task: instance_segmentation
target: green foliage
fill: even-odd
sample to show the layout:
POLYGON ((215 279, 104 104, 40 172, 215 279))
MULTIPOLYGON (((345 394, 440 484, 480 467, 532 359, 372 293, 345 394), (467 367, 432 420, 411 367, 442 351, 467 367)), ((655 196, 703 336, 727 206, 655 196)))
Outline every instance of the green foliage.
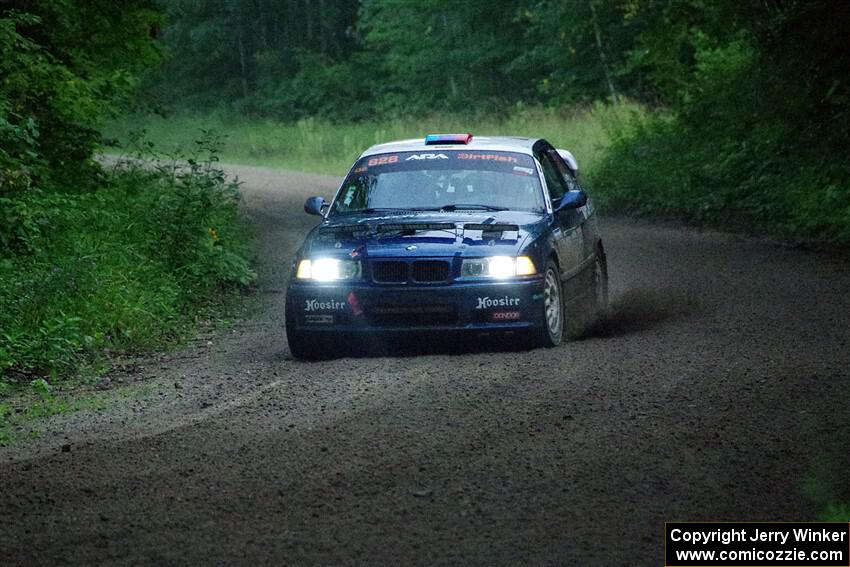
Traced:
POLYGON ((195 140, 196 154, 188 156, 174 154, 163 164, 143 166, 140 162, 123 164, 131 174, 148 177, 162 190, 138 194, 149 213, 137 221, 138 229, 149 235, 147 254, 160 256, 163 262, 183 279, 192 282, 192 287, 212 288, 222 283, 248 285, 254 277, 238 245, 239 236, 233 232, 239 229, 238 204, 238 185, 227 178, 223 170, 216 166, 222 142, 218 134, 202 129, 200 138, 195 140), (152 172, 148 174, 144 167, 153 167, 152 172))
POLYGON ((256 0, 251 3, 231 0, 163 0, 167 24, 163 31, 162 44, 172 55, 163 67, 149 82, 147 92, 156 103, 183 108, 210 110, 220 107, 241 112, 283 115, 294 118, 311 114, 333 103, 352 104, 348 95, 367 92, 363 74, 340 64, 349 60, 355 45, 354 23, 358 8, 358 0, 322 0, 318 2, 304 2, 300 0, 256 0))
POLYGON ((494 3, 487 0, 470 0, 460 3, 449 0, 435 0, 428 2, 407 2, 403 0, 375 1, 362 2, 358 25, 363 41, 364 56, 375 87, 375 104, 379 109, 405 112, 445 110, 463 114, 500 109, 523 96, 531 93, 532 84, 528 81, 529 67, 516 68, 514 62, 527 44, 526 27, 517 17, 519 7, 525 2, 511 1, 494 3))
MULTIPOLYGON (((97 129, 103 119, 112 116, 128 100, 140 72, 158 60, 157 50, 149 33, 158 20, 151 0, 133 0, 119 4, 106 0, 75 2, 68 0, 13 0, 0 7, 0 162, 0 197, 14 196, 37 185, 68 188, 75 191, 96 182, 97 168, 90 160, 99 137, 97 129)), ((5 240, 14 240, 14 236, 5 235, 5 240)))
POLYGON ((146 91, 156 107, 207 112, 221 110, 289 122, 313 116, 336 122, 382 121, 389 114, 429 114, 446 111, 462 115, 502 112, 519 102, 525 104, 590 102, 609 93, 607 72, 626 88, 635 86, 641 73, 623 70, 636 34, 647 25, 643 20, 626 20, 618 2, 594 2, 592 8, 582 0, 489 0, 411 2, 406 0, 348 0, 302 3, 297 0, 238 3, 227 0, 169 0, 162 45, 172 55, 158 74, 152 75, 146 91))
POLYGON ((142 72, 160 59, 153 37, 160 19, 152 0, 133 0, 117 3, 107 0, 13 0, 0 6, 0 386, 0 395, 6 395, 9 384, 28 385, 48 403, 53 383, 73 371, 77 364, 108 349, 124 351, 155 347, 179 334, 202 306, 224 290, 249 284, 254 277, 245 258, 245 246, 238 220, 237 189, 218 168, 215 137, 203 135, 187 164, 144 167, 135 162, 106 171, 93 159, 103 121, 125 108, 142 72))
POLYGON ((104 408, 107 402, 104 395, 87 395, 83 396, 58 392, 44 380, 36 380, 32 385, 29 392, 21 390, 12 403, 0 403, 0 447, 10 445, 25 435, 31 438, 38 438, 42 433, 34 427, 36 421, 50 416, 71 413, 84 410, 96 410, 104 408))
POLYGON ((245 259, 246 245, 238 215, 238 188, 216 166, 214 138, 204 137, 198 143, 198 154, 187 156, 188 166, 175 162, 147 169, 135 161, 113 167, 97 192, 80 194, 31 194, 24 201, 44 228, 30 253, 13 255, 0 261, 0 370, 9 380, 22 376, 61 377, 72 371, 80 361, 96 356, 105 349, 124 351, 153 348, 179 335, 192 321, 198 309, 228 289, 249 284, 254 276, 245 259))
MULTIPOLYGON (((850 147, 850 100, 846 78, 850 73, 846 57, 838 64, 830 58, 847 50, 837 31, 850 23, 850 6, 837 9, 825 2, 802 3, 790 1, 774 4, 753 15, 751 6, 723 3, 712 4, 717 12, 734 15, 715 18, 727 26, 708 26, 703 30, 690 30, 687 41, 689 60, 676 71, 676 87, 669 112, 640 121, 617 133, 616 139, 596 178, 604 203, 612 210, 675 217, 810 240, 850 243, 850 169, 844 156, 850 147), (829 59, 822 54, 827 45, 832 49, 829 59)), ((685 17, 671 8, 667 18, 685 17)), ((673 26, 673 36, 683 35, 673 26)))
POLYGON ((826 508, 819 516, 817 520, 827 522, 850 522, 850 504, 846 503, 830 503, 826 508))
POLYGON ((636 99, 654 99, 653 94, 649 92, 642 71, 633 64, 633 51, 639 38, 649 25, 648 19, 637 14, 628 2, 618 2, 594 0, 539 0, 523 3, 518 10, 517 22, 525 28, 525 39, 511 70, 533 81, 538 98, 551 104, 568 105, 623 95, 636 99))
POLYGON ((289 80, 281 83, 270 80, 264 81, 257 94, 252 100, 252 108, 259 114, 273 116, 308 117, 313 115, 326 116, 333 116, 338 120, 355 120, 363 118, 364 108, 359 105, 352 105, 351 101, 367 98, 368 84, 352 65, 330 62, 321 56, 307 53, 302 53, 297 58, 300 70, 289 80))

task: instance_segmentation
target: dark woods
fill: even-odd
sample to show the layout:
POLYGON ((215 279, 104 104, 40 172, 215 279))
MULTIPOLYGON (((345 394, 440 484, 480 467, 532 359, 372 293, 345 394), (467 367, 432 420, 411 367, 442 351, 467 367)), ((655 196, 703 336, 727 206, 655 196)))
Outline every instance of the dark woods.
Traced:
POLYGON ((850 173, 846 159, 850 148, 850 48, 844 37, 850 26, 850 6, 847 2, 788 0, 485 0, 416 2, 405 0, 273 1, 173 0, 164 4, 167 23, 161 40, 170 58, 148 83, 146 100, 158 109, 225 113, 286 121, 317 116, 336 122, 379 121, 398 115, 430 115, 447 112, 471 117, 502 116, 529 106, 567 107, 601 101, 631 100, 654 110, 648 117, 618 129, 614 145, 593 175, 603 204, 611 210, 665 216, 817 241, 850 241, 850 173))
POLYGON ((335 120, 374 118, 390 111, 502 111, 511 104, 571 104, 621 96, 655 105, 674 105, 708 93, 699 79, 710 59, 724 59, 727 66, 749 64, 774 78, 751 77, 765 83, 796 83, 810 90, 814 102, 827 96, 833 106, 846 91, 847 61, 842 35, 848 12, 843 3, 788 0, 711 1, 593 0, 414 1, 404 0, 175 0, 163 2, 167 22, 161 39, 170 56, 151 86, 160 103, 193 109, 226 107, 286 120, 321 114, 335 120))

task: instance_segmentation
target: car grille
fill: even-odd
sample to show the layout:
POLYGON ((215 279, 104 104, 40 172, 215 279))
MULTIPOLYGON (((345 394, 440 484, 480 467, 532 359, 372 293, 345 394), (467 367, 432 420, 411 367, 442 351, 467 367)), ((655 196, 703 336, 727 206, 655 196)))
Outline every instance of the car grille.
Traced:
POLYGON ((416 283, 441 283, 449 281, 451 273, 451 262, 440 260, 418 260, 411 262, 392 260, 380 260, 371 262, 372 280, 378 283, 406 283, 411 280, 416 283))
POLYGON ((416 261, 413 263, 412 278, 415 282, 424 283, 429 283, 444 282, 448 280, 450 272, 449 263, 444 261, 416 261))
POLYGON ((373 281, 381 283, 405 283, 408 279, 408 267, 406 263, 401 261, 379 261, 371 263, 373 281))

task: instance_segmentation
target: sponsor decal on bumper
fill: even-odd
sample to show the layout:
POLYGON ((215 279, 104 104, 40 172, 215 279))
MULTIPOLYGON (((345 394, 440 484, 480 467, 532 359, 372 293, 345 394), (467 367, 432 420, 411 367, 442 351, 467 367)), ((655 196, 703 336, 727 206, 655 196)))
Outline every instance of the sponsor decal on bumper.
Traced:
POLYGON ((306 324, 334 324, 334 315, 325 315, 307 314, 304 319, 306 324))
POLYGON ((519 306, 521 301, 520 297, 512 297, 505 295, 507 296, 496 298, 492 298, 488 296, 482 297, 477 297, 477 304, 475 308, 479 310, 484 309, 490 309, 500 307, 506 307, 519 306))
POLYGON ((491 316, 491 320, 495 322, 508 321, 519 321, 522 317, 522 313, 519 311, 494 311, 491 316))
POLYGON ((363 332, 371 330, 462 330, 515 329, 542 325, 542 311, 533 308, 542 292, 542 280, 529 280, 514 282, 488 282, 480 284, 455 284, 436 287, 351 285, 296 285, 290 291, 291 299, 296 307, 298 324, 308 328, 339 332, 363 332))
POLYGON ((305 312, 328 311, 341 311, 345 309, 346 303, 342 301, 335 300, 305 299, 304 301, 305 305, 304 310, 305 312))

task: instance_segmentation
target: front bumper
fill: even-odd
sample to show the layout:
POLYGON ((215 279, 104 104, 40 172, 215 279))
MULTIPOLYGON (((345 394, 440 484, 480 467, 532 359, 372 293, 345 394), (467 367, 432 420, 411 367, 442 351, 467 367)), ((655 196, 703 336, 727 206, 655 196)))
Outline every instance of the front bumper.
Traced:
POLYGON ((529 329, 543 325, 543 278, 538 276, 516 280, 454 283, 442 285, 380 285, 358 282, 315 283, 292 280, 287 293, 287 317, 293 317, 296 330, 302 332, 332 333, 460 331, 505 331, 529 329))

